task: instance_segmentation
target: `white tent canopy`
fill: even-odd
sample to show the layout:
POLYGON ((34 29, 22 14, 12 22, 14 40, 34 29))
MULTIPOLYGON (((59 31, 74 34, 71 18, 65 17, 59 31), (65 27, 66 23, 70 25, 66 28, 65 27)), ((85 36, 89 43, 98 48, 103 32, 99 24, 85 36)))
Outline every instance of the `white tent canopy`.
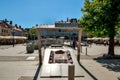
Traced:
POLYGON ((13 36, 15 37, 11 36, 0 36, 0 39, 14 39, 12 38, 17 39, 27 39, 27 37, 21 36, 13 36))

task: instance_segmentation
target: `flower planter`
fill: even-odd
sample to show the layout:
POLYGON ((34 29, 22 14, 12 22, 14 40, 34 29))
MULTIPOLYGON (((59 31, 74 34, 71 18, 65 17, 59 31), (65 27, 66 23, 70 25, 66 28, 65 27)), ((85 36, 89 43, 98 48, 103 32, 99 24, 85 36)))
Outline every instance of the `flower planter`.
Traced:
POLYGON ((27 53, 33 53, 34 51, 34 45, 32 44, 28 44, 26 47, 27 53))

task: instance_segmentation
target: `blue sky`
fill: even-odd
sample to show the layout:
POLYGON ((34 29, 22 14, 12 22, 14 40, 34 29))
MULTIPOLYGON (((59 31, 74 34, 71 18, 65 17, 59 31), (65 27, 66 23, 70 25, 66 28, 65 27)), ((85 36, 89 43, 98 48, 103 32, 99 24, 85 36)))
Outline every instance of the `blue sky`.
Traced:
POLYGON ((0 6, 0 20, 2 20, 6 18, 6 19, 14 21, 13 22, 13 24, 17 24, 22 26, 24 28, 29 28, 36 25, 37 24, 54 24, 55 21, 63 20, 65 21, 67 17, 70 18, 75 18, 79 19, 82 15, 81 9, 84 5, 84 0, 1 0, 0 3, 1 3, 0 6))

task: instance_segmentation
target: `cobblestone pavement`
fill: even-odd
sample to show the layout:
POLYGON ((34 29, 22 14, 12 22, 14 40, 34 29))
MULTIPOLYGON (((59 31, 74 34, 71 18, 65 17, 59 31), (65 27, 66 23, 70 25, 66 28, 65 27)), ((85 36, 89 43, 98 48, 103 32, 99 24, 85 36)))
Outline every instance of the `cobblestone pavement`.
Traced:
MULTIPOLYGON (((91 47, 87 47, 87 56, 85 56, 86 54, 86 46, 85 48, 84 46, 82 51, 84 51, 80 54, 82 54, 81 58, 83 59, 80 60, 81 64, 82 65, 98 80, 118 80, 118 79, 120 76, 120 59, 95 59, 95 58, 103 56, 103 54, 107 54, 108 48, 108 46, 98 45, 93 44, 91 47)), ((116 55, 120 55, 120 46, 115 46, 115 53, 116 55)))
POLYGON ((11 45, 0 45, 0 49, 8 49, 9 48, 13 46, 11 45))
MULTIPOLYGON (((45 79, 47 78, 43 79, 42 77, 42 79, 38 76, 40 76, 39 72, 40 74, 40 67, 38 65, 39 61, 38 63, 38 50, 35 50, 34 53, 26 53, 26 46, 22 45, 17 45, 14 47, 10 47, 6 49, 0 49, 0 66, 1 64, 0 69, 0 80, 49 80, 51 79, 49 78, 45 79)), ((75 78, 75 80, 80 80, 78 79, 85 80, 87 79, 92 80, 92 78, 81 68, 81 72, 84 76, 85 77, 75 78)), ((52 78, 51 80, 57 80, 55 79, 60 80, 67 80, 67 78, 52 78)))
MULTIPOLYGON (((86 52, 86 48, 87 48, 87 54, 90 55, 101 55, 109 53, 108 52, 108 46, 100 45, 92 44, 90 48, 90 46, 87 47, 82 47, 82 54, 84 54, 85 56, 86 52)), ((115 53, 116 55, 120 55, 120 46, 115 46, 115 53)))
POLYGON ((81 64, 93 75, 94 75, 97 80, 118 80, 118 79, 120 76, 120 60, 81 60, 81 64))
MULTIPOLYGON (((26 51, 26 46, 22 44, 23 45, 15 45, 15 47, 9 46, 0 46, 0 80, 34 80, 32 79, 39 80, 68 80, 65 78, 60 78, 44 79, 40 79, 39 75, 40 69, 40 67, 38 65, 38 51, 36 50, 35 49, 34 53, 29 53, 29 55, 26 51)), ((86 54, 86 47, 82 47, 81 58, 80 63, 81 71, 84 75, 84 77, 79 78, 75 78, 75 80, 118 80, 118 77, 120 77, 120 59, 107 60, 103 59, 94 59, 101 56, 104 54, 108 54, 107 53, 108 46, 98 45, 93 44, 91 47, 87 47, 87 57, 86 54)), ((116 54, 120 55, 120 47, 118 46, 116 47, 115 48, 115 54, 116 54)), ((74 50, 74 53, 77 54, 77 52, 78 51, 74 50)))

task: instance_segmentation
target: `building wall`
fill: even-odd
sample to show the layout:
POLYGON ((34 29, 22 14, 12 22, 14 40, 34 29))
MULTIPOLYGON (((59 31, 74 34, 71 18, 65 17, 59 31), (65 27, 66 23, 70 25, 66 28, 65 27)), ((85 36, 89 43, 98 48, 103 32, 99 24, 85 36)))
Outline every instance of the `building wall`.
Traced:
POLYGON ((22 32, 17 30, 14 30, 15 34, 14 32, 14 36, 22 36, 22 32))
POLYGON ((4 20, 0 20, 0 36, 13 36, 13 29, 14 31, 14 36, 25 36, 25 31, 22 27, 21 29, 21 26, 17 27, 19 26, 14 26, 11 22, 11 21, 4 20))
POLYGON ((2 27, 0 24, 0 37, 1 35, 2 31, 1 27, 2 27))
MULTIPOLYGON (((69 31, 71 32, 67 31, 61 31, 59 30, 55 31, 51 31, 43 30, 40 32, 42 37, 46 38, 47 37, 52 37, 53 38, 58 37, 56 38, 61 37, 68 37, 66 38, 72 40, 75 39, 77 40, 78 38, 78 32, 76 31, 71 31, 73 32, 69 31)), ((57 21, 56 20, 55 25, 50 26, 52 25, 39 25, 35 27, 41 27, 48 28, 46 27, 50 28, 52 27, 56 28, 54 27, 67 28, 78 28, 77 19, 73 18, 71 19, 66 18, 68 19, 66 21, 60 20, 62 21, 57 21)), ((85 37, 86 39, 87 35, 86 33, 82 33, 82 37, 84 38, 85 37)))
MULTIPOLYGON (((41 36, 44 38, 54 37, 55 34, 54 31, 43 30, 41 31, 40 32, 41 36)), ((55 28, 55 26, 53 25, 39 25, 39 27, 40 27, 43 28, 41 27, 46 28, 55 28)))
MULTIPOLYGON (((70 19, 67 18, 67 21, 59 21, 55 22, 55 27, 68 28, 78 28, 77 19, 74 18, 70 19)), ((77 39, 78 35, 78 32, 76 31, 68 32, 70 31, 58 31, 55 33, 60 35, 58 36, 67 37, 70 39, 77 39)))
POLYGON ((9 35, 9 31, 8 26, 1 22, 0 25, 0 36, 8 36, 9 35))

